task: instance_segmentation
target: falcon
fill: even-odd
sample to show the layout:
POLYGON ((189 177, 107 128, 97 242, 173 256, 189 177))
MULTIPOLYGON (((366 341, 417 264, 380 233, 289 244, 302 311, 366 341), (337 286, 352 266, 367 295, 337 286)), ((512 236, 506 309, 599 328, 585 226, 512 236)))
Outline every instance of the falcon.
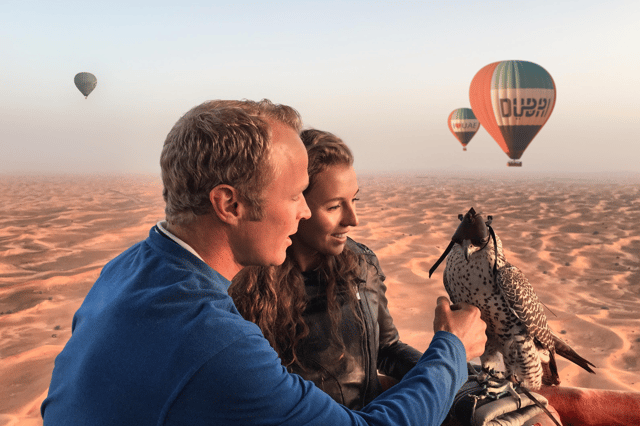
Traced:
POLYGON ((444 286, 452 303, 467 303, 480 309, 482 318, 486 323, 487 344, 480 358, 484 373, 510 380, 531 390, 537 390, 543 385, 556 385, 560 383, 555 356, 559 355, 571 361, 591 373, 595 374, 591 368, 596 366, 579 355, 569 345, 554 334, 549 327, 541 304, 532 286, 522 272, 506 260, 500 239, 491 228, 492 216, 486 221, 472 208, 464 215, 457 216, 461 222, 445 251, 429 271, 429 277, 446 256, 446 266, 443 276, 444 286), (499 369, 501 356, 505 370, 499 369))

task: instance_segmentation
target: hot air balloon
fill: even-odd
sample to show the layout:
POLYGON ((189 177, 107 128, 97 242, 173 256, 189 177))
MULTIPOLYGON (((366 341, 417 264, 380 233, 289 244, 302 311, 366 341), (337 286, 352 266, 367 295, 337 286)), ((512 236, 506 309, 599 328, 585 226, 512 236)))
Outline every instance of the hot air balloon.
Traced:
POLYGON ((81 72, 76 74, 74 78, 74 82, 76 86, 83 95, 87 98, 89 94, 93 91, 97 84, 97 79, 93 74, 86 72, 81 72))
POLYGON ((470 101, 473 112, 482 125, 495 140, 511 160, 506 164, 510 166, 521 166, 522 163, 518 161, 529 144, 548 120, 554 108, 556 96, 556 87, 551 75, 542 67, 532 62, 512 60, 492 63, 481 69, 472 80, 470 88, 470 101))
POLYGON ((463 151, 466 151, 466 147, 478 130, 480 126, 480 123, 475 116, 470 108, 458 108, 451 112, 447 120, 448 126, 450 130, 463 146, 463 151))

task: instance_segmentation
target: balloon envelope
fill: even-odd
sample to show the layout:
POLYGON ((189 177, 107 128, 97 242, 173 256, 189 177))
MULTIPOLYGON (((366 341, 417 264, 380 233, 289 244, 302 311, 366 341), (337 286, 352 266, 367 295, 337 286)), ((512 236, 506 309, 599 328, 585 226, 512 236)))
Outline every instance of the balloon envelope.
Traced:
POLYGON ((82 94, 86 97, 93 91, 97 84, 97 79, 93 74, 86 72, 82 72, 77 74, 74 78, 74 82, 76 86, 82 94))
POLYGON ((482 125, 511 159, 516 160, 520 158, 529 144, 548 120, 554 108, 556 96, 556 87, 551 75, 543 68, 535 63, 524 61, 503 61, 490 64, 481 69, 472 80, 470 88, 470 102, 474 113, 482 125))
POLYGON ((447 121, 449 129, 462 145, 465 152, 467 145, 479 129, 480 123, 470 108, 458 108, 450 113, 447 121))

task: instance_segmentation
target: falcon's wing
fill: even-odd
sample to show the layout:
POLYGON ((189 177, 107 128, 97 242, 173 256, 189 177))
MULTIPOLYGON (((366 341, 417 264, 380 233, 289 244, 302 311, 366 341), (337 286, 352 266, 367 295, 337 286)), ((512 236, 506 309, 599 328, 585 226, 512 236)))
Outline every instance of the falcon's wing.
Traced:
POLYGON ((554 350, 554 341, 545 316, 542 305, 528 280, 518 268, 508 263, 496 271, 496 282, 513 313, 521 320, 526 329, 529 334, 537 339, 545 348, 554 350))

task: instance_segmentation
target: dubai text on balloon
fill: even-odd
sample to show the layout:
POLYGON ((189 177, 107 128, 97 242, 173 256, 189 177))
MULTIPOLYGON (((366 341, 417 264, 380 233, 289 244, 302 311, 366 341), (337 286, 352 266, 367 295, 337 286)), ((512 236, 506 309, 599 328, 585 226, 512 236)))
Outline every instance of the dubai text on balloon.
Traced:
POLYGON ((507 165, 519 167, 522 163, 518 161, 531 142, 548 120, 555 106, 556 94, 555 84, 550 74, 542 67, 532 62, 513 60, 492 63, 482 68, 472 80, 469 93, 472 110, 482 125, 511 160, 507 165))

